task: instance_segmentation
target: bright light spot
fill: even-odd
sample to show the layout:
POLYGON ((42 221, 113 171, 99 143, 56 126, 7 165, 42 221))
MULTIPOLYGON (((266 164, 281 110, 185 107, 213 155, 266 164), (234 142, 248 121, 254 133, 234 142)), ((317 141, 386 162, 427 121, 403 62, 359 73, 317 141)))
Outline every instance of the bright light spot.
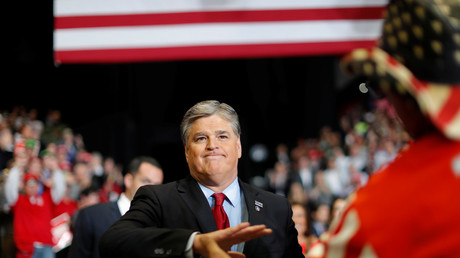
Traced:
POLYGON ((366 93, 368 92, 368 88, 367 88, 365 83, 362 83, 359 85, 359 89, 361 93, 366 93))

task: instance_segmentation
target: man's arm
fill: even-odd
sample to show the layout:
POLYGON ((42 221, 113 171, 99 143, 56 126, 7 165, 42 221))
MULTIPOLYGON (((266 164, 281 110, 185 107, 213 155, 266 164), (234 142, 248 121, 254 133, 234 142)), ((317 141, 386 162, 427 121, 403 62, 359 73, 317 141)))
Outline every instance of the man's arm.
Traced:
POLYGON ((60 202, 63 198, 65 194, 66 190, 66 184, 65 179, 63 173, 60 169, 56 169, 58 170, 53 171, 52 178, 53 182, 51 190, 51 195, 52 199, 55 204, 59 204, 60 202))
POLYGON ((61 201, 65 194, 67 185, 64 177, 64 173, 59 167, 57 159, 54 157, 47 157, 48 161, 44 162, 44 166, 46 170, 47 168, 51 173, 51 178, 50 180, 46 180, 45 179, 44 184, 51 189, 51 196, 54 204, 58 204, 61 201))
POLYGON ((12 206, 17 203, 19 193, 20 173, 21 171, 19 167, 15 166, 9 172, 7 179, 5 183, 5 197, 7 201, 8 205, 12 206))
POLYGON ((271 229, 267 229, 265 225, 257 225, 251 226, 246 222, 233 227, 204 234, 200 234, 196 235, 194 240, 193 249, 195 254, 199 254, 205 257, 208 257, 210 251, 215 250, 215 242, 222 250, 229 251, 232 245, 247 241, 263 236, 273 233, 271 229))
MULTIPOLYGON (((163 228, 162 207, 160 202, 154 191, 147 187, 141 187, 137 192, 132 203, 129 211, 110 227, 102 236, 99 243, 100 257, 137 257, 166 256, 179 257, 183 256, 186 248, 187 241, 195 230, 190 229, 172 228, 163 228)), ((180 216, 183 214, 168 214, 168 216, 180 216)), ((174 203, 171 205, 178 205, 174 203)))

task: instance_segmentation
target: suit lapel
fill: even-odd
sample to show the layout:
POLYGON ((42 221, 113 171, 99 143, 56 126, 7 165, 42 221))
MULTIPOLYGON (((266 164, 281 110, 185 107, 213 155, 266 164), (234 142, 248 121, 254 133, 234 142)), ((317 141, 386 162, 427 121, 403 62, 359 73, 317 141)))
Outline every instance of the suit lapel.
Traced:
POLYGON ((259 197, 259 193, 253 188, 240 180, 240 186, 243 191, 244 197, 246 202, 246 206, 248 210, 248 219, 251 224, 251 225, 255 225, 264 224, 264 200, 260 199, 259 197))
POLYGON ((190 175, 184 179, 178 181, 177 189, 180 196, 184 201, 192 212, 196 219, 198 223, 202 233, 205 233, 217 230, 217 227, 214 220, 211 209, 208 202, 205 197, 198 184, 190 175))
MULTIPOLYGON (((243 191, 244 196, 246 204, 248 211, 248 220, 251 225, 257 225, 264 224, 264 200, 259 199, 259 193, 253 188, 240 180, 240 187, 243 191)), ((254 251, 258 241, 260 241, 259 239, 255 239, 245 243, 244 252, 246 256, 251 257, 251 255, 254 251)))

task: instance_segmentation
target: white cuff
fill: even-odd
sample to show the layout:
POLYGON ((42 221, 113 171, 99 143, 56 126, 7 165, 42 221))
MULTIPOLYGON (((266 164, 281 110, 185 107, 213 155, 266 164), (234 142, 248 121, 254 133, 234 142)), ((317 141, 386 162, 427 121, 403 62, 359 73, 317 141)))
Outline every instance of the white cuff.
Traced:
POLYGON ((184 257, 187 258, 193 258, 193 244, 195 236, 200 232, 195 232, 193 233, 192 233, 186 245, 186 247, 184 253, 184 257))

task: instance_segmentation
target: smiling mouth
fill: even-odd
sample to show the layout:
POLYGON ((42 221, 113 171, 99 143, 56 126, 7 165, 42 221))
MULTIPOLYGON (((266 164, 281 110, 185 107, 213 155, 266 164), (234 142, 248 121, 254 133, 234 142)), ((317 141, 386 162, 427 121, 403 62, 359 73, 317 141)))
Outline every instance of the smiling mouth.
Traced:
POLYGON ((204 156, 206 157, 204 158, 210 158, 223 157, 223 155, 221 154, 208 154, 204 156))

